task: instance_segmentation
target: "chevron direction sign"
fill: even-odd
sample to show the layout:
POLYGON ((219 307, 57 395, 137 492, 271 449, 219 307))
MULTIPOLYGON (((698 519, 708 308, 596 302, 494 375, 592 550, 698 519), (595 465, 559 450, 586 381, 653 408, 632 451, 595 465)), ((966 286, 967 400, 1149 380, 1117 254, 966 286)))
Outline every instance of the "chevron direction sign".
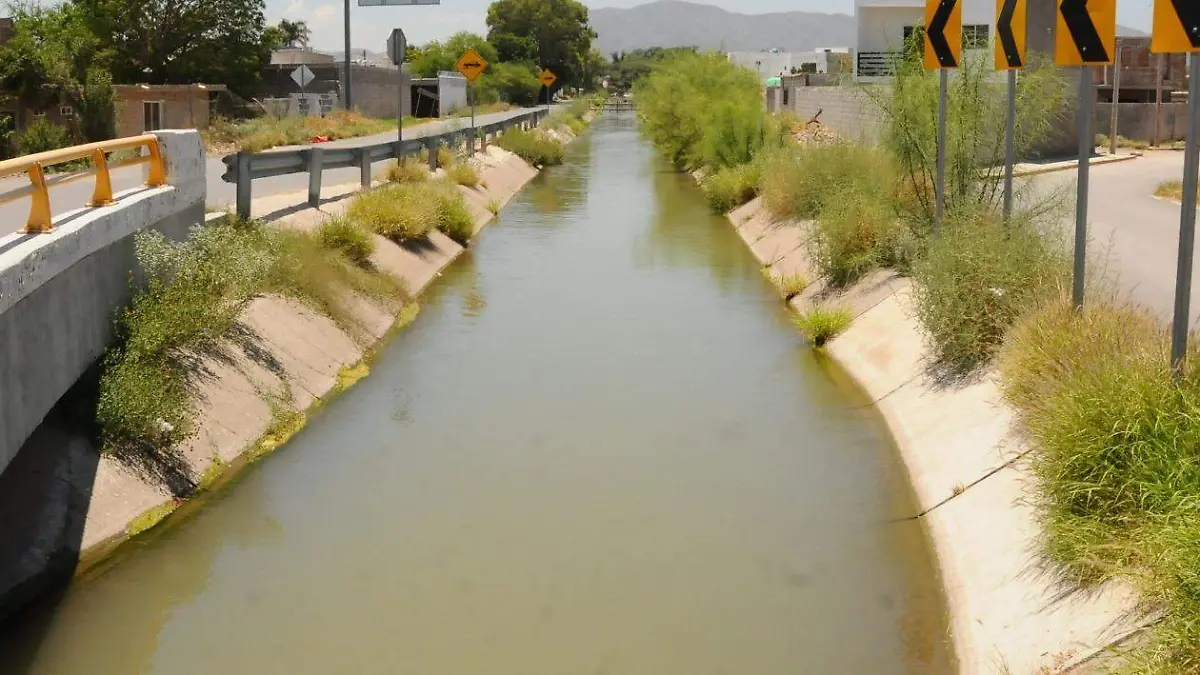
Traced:
POLYGON ((1154 9, 1151 51, 1161 53, 1200 52, 1200 3, 1195 0, 1155 0, 1154 9))
POLYGON ((962 40, 962 0, 926 0, 925 25, 924 66, 927 70, 950 69, 957 68, 961 58, 962 40))
MULTIPOLYGON (((1056 27, 1055 64, 1062 66, 1108 65, 1113 64, 1116 44, 1116 0, 1060 0, 1056 27)), ((1194 0, 1178 0, 1182 2, 1194 2, 1194 0)))
POLYGON ((1002 71, 1020 69, 1025 67, 1027 0, 997 0, 996 40, 994 45, 995 53, 995 68, 1002 71))

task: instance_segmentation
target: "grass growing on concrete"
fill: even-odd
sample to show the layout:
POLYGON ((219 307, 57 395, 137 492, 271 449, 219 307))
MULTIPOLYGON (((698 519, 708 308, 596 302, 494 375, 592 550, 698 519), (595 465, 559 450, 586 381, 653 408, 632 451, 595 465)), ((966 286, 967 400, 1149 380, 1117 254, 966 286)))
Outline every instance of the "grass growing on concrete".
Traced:
POLYGON ((804 220, 818 218, 825 207, 847 191, 872 196, 882 201, 889 201, 893 183, 889 158, 878 149, 855 143, 840 141, 830 144, 809 146, 801 149, 787 148, 766 154, 761 187, 764 204, 774 217, 804 220))
MULTIPOLYGON (((1150 142, 1146 141, 1128 139, 1122 136, 1117 136, 1117 148, 1125 148, 1137 150, 1144 150, 1150 148, 1150 142)), ((1098 148, 1105 149, 1111 148, 1111 137, 1105 134, 1097 134, 1095 143, 1098 148)))
POLYGON ((1190 369, 1176 383, 1169 370, 1169 337, 1164 325, 1147 311, 1094 296, 1084 312, 1076 312, 1065 298, 1043 306, 1017 323, 999 356, 1002 389, 1036 443, 1032 461, 1046 534, 1046 554, 1060 565, 1068 581, 1086 586, 1119 577, 1140 589, 1149 612, 1166 612, 1147 643, 1134 649, 1125 672, 1177 675, 1200 672, 1200 591, 1196 576, 1200 566, 1200 466, 1195 456, 1200 439, 1200 355, 1193 350, 1190 369))
POLYGON ((745 164, 721 168, 703 180, 701 185, 710 206, 715 213, 726 213, 750 201, 756 196, 759 183, 762 177, 762 167, 757 161, 745 164))
POLYGON ((460 243, 468 241, 474 229, 474 222, 464 198, 455 185, 446 181, 440 180, 421 183, 404 183, 388 185, 360 194, 353 199, 347 211, 347 218, 376 233, 398 241, 421 239, 437 228, 460 243))
POLYGON ((516 154, 532 166, 541 167, 558 165, 563 163, 565 156, 565 151, 561 144, 537 130, 529 131, 513 128, 501 134, 495 142, 497 146, 505 150, 516 154))
POLYGON ((776 279, 776 283, 785 301, 789 300, 805 291, 810 284, 809 280, 803 274, 791 274, 782 276, 776 279))
POLYGON ((330 219, 321 225, 317 232, 317 236, 323 246, 328 249, 340 252, 357 265, 364 267, 369 266, 371 256, 375 250, 375 241, 371 238, 371 233, 361 226, 343 217, 330 219))
POLYGON ((1070 268, 1064 247, 1051 236, 1026 222, 1018 221, 1006 225, 998 218, 988 215, 968 215, 949 218, 942 236, 930 242, 927 254, 914 265, 914 297, 919 321, 930 341, 937 362, 953 372, 966 372, 988 361, 999 347, 1007 330, 1020 316, 1048 298, 1055 295, 1069 283, 1070 268))
POLYGON ((396 183, 420 183, 431 179, 427 161, 423 161, 416 157, 406 157, 400 160, 393 161, 388 167, 385 176, 388 181, 396 183))
POLYGON ((148 283, 118 321, 118 341, 103 360, 96 414, 103 450, 155 451, 184 441, 193 432, 193 414, 189 402, 188 380, 197 363, 194 355, 214 346, 229 334, 244 306, 260 293, 275 292, 308 303, 348 328, 355 322, 345 304, 351 291, 384 299, 398 299, 402 290, 397 280, 352 264, 340 250, 330 250, 314 235, 292 231, 267 229, 255 223, 231 222, 196 230, 187 241, 174 245, 155 232, 140 233, 136 239, 138 261, 148 275, 148 283))
POLYGON ((478 170, 468 162, 461 162, 449 167, 446 171, 446 178, 451 181, 457 184, 473 188, 478 186, 481 180, 478 170))
POLYGON ((816 347, 820 348, 825 346, 827 342, 846 330, 854 318, 848 309, 841 307, 832 307, 819 305, 793 317, 793 322, 805 337, 816 347))
POLYGON ((909 230, 898 218, 885 196, 854 188, 847 188, 823 206, 812 230, 812 256, 817 269, 834 287, 849 286, 874 269, 885 266, 906 267, 914 254, 918 244, 909 230))

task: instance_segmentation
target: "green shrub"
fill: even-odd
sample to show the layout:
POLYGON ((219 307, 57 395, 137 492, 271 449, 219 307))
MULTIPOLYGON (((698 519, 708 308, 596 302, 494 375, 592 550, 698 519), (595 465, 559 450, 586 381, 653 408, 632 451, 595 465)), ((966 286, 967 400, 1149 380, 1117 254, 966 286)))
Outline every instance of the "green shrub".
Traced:
POLYGON ((272 292, 295 298, 325 313, 348 330, 357 327, 352 312, 345 305, 348 290, 394 302, 403 291, 398 279, 349 264, 340 252, 327 249, 318 237, 299 231, 267 229, 255 223, 231 223, 197 229, 186 242, 170 243, 154 231, 141 232, 135 240, 138 260, 149 280, 119 319, 117 344, 103 358, 96 415, 104 452, 160 453, 188 438, 194 427, 190 378, 195 376, 196 355, 228 336, 245 304, 261 293, 272 292))
POLYGON ((390 164, 387 170, 386 177, 388 181, 398 183, 418 183, 427 181, 430 177, 427 163, 416 157, 406 157, 390 164))
POLYGON ((804 292, 810 284, 808 278, 801 274, 792 274, 780 277, 776 279, 776 283, 785 301, 790 299, 804 292))
POLYGON ((635 86, 640 126, 644 134, 675 164, 691 169, 708 166, 717 167, 746 163, 764 143, 766 114, 759 77, 755 72, 732 63, 722 55, 678 51, 669 56, 638 81, 635 86))
POLYGON ((430 183, 395 183, 361 193, 352 200, 347 211, 347 218, 376 233, 395 240, 406 240, 424 237, 438 225, 438 201, 430 198, 430 183))
POLYGON ((885 202, 889 200, 893 180, 888 157, 874 147, 848 142, 837 142, 832 144, 807 146, 803 148, 788 147, 765 154, 760 190, 764 204, 776 218, 812 219, 818 217, 826 203, 848 189, 885 202))
POLYGON ((460 244, 466 245, 474 234, 475 222, 464 197, 456 184, 444 181, 438 181, 430 184, 431 192, 430 196, 436 204, 438 219, 437 228, 460 244))
POLYGON ((542 167, 563 164, 565 153, 563 146, 557 142, 536 131, 527 131, 514 128, 505 132, 498 137, 496 144, 503 149, 519 156, 528 163, 534 166, 542 167))
POLYGON ((929 339, 937 362, 953 372, 966 372, 989 360, 999 346, 1006 332, 1018 317, 1047 298, 1053 296, 1068 283, 1070 270, 1064 247, 1048 233, 1019 220, 1005 226, 997 217, 968 215, 948 218, 942 237, 931 242, 925 257, 914 264, 916 310, 922 327, 929 339))
POLYGON ((68 147, 73 144, 69 131, 65 126, 49 122, 44 118, 37 118, 14 135, 17 155, 28 155, 68 147))
POLYGON ((1200 596, 1197 592, 1196 571, 1200 568, 1200 467, 1195 455, 1200 442, 1200 355, 1193 349, 1185 376, 1175 382, 1169 368, 1169 334, 1156 316, 1140 309, 1093 296, 1084 312, 1075 311, 1066 298, 1046 304, 1016 323, 998 357, 1002 389, 1032 439, 1031 467, 1038 487, 1039 509, 1046 532, 1046 553, 1061 566, 1070 582, 1087 585, 1118 577, 1137 586, 1149 607, 1167 610, 1147 641, 1134 649, 1123 672, 1175 674, 1194 673, 1200 665, 1200 596))
POLYGON ((477 187, 481 180, 478 172, 469 162, 463 162, 453 166, 446 170, 446 175, 447 179, 457 184, 469 187, 477 187))
POLYGON ((829 341, 847 329, 854 318, 848 309, 840 307, 817 306, 794 317, 794 323, 804 336, 816 347, 821 348, 829 341))
POLYGON ((702 181, 702 188, 714 213, 725 213, 752 200, 756 195, 758 186, 762 173, 761 165, 755 161, 750 163, 731 167, 723 167, 702 181))
POLYGON ((886 266, 906 267, 913 255, 916 244, 907 227, 899 221, 888 201, 882 196, 852 187, 837 193, 823 204, 812 229, 812 258, 819 272, 834 286, 844 286, 854 283, 874 269, 886 266))
POLYGON ((346 218, 333 218, 322 224, 317 232, 317 237, 325 248, 341 252, 351 261, 360 266, 368 266, 375 249, 375 242, 370 233, 361 226, 346 218))

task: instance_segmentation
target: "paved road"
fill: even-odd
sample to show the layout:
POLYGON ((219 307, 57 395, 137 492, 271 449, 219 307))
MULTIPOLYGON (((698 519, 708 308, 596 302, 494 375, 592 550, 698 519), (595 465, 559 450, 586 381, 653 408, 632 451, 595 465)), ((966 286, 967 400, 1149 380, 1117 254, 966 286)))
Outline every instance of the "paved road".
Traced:
MULTIPOLYGON (((1128 298, 1157 312, 1165 318, 1171 318, 1173 311, 1180 214, 1180 204, 1154 197, 1155 190, 1162 181, 1182 179, 1182 152, 1159 151, 1131 161, 1092 167, 1089 200, 1090 257, 1102 263, 1105 275, 1116 283, 1120 293, 1128 298)), ((1077 178, 1074 170, 1041 176, 1037 181, 1041 186, 1072 186, 1077 178)), ((1191 319, 1193 326, 1200 315, 1200 269, 1192 279, 1193 297, 1191 319)), ((1074 193, 1072 189, 1071 216, 1063 226, 1074 228, 1074 193)))
MULTIPOLYGON (((54 215, 58 216, 81 207, 91 197, 93 181, 87 178, 64 185, 50 187, 50 198, 54 215)), ((213 206, 222 207, 233 205, 236 197, 234 185, 220 180, 226 169, 220 157, 209 157, 207 161, 207 203, 213 206)), ((254 197, 307 190, 307 174, 295 174, 255 180, 253 186, 254 197)), ((29 205, 27 198, 0 205, 0 236, 13 232, 23 227, 28 215, 29 205)), ((469 126, 470 122, 469 118, 439 121, 405 129, 405 138, 418 138, 469 126)), ((119 191, 140 186, 144 180, 144 167, 130 167, 112 172, 113 190, 119 191)), ((372 136, 330 142, 324 147, 350 147, 380 143, 395 140, 395 131, 372 136)), ((359 170, 355 168, 326 170, 322 179, 326 186, 359 180, 359 170)), ((525 112, 525 109, 482 115, 477 118, 478 125, 495 123, 525 112)), ((21 187, 28 182, 22 177, 0 178, 0 195, 21 187)))

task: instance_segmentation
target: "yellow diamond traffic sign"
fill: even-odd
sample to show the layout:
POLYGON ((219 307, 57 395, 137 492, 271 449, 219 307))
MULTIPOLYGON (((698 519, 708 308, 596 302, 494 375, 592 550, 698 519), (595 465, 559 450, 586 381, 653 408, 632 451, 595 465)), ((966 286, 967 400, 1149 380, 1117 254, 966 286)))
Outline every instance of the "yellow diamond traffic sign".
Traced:
POLYGON ((475 82, 483 73, 487 68, 489 64, 474 48, 467 50, 458 61, 456 64, 456 69, 465 76, 468 81, 475 82))
POLYGON ((552 86, 557 80, 557 76, 549 70, 544 70, 539 77, 539 81, 547 88, 552 86))

